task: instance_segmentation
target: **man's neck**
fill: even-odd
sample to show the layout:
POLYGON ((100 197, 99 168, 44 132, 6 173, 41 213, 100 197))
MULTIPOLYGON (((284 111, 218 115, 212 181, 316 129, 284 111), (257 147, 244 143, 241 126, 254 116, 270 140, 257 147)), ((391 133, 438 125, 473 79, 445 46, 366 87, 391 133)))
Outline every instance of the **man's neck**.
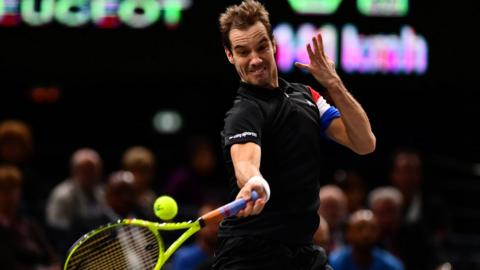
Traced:
POLYGON ((275 89, 279 87, 279 81, 278 77, 275 77, 272 82, 269 88, 270 89, 275 89))

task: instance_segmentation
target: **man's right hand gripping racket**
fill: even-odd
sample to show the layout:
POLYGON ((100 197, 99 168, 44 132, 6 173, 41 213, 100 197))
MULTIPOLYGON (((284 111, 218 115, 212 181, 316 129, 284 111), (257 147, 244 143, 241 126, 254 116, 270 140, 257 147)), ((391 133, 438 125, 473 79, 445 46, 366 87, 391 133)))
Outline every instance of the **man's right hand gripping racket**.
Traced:
MULTIPOLYGON (((233 216, 246 207, 248 201, 243 199, 239 199, 216 209, 200 217, 194 221, 175 223, 159 223, 136 219, 124 219, 98 228, 86 234, 76 241, 70 249, 63 270, 129 270, 133 269, 137 270, 159 270, 173 253, 191 236, 205 226, 216 223, 226 217, 233 216), (172 231, 175 230, 187 230, 165 250, 165 246, 161 236, 161 231, 172 231)), ((257 192, 253 191, 251 201, 255 201, 258 197, 257 192)))

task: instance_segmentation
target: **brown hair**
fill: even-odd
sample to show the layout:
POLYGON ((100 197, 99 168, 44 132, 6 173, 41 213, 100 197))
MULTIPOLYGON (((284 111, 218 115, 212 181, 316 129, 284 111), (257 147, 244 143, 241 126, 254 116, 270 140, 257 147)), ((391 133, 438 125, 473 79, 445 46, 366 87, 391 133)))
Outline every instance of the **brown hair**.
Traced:
POLYGON ((122 160, 122 164, 125 169, 129 170, 136 167, 146 166, 151 167, 155 167, 156 160, 153 152, 147 148, 142 146, 135 146, 130 148, 125 151, 122 160))
POLYGON ((229 37, 229 34, 232 29, 246 29, 259 21, 264 25, 271 41, 273 41, 273 34, 272 29, 269 18, 269 13, 262 4, 254 0, 245 0, 239 5, 234 5, 227 8, 225 12, 221 14, 219 18, 220 28, 221 33, 222 37, 223 46, 231 50, 231 45, 229 37))
POLYGON ((13 138, 18 140, 22 142, 25 149, 30 154, 33 149, 32 135, 30 127, 25 123, 19 120, 9 119, 11 120, 6 120, 0 123, 0 142, 13 138))
POLYGON ((21 187, 22 181, 22 175, 20 171, 17 167, 10 165, 0 165, 0 189, 17 188, 21 187))

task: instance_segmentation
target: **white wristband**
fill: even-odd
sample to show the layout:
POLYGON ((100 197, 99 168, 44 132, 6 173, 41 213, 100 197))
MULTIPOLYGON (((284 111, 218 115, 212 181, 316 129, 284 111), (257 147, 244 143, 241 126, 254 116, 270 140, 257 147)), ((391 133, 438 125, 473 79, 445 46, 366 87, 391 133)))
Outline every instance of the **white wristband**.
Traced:
POLYGON ((262 176, 258 176, 258 175, 250 178, 247 182, 255 182, 261 184, 263 187, 267 196, 266 201, 268 201, 270 197, 271 191, 270 193, 270 188, 268 183, 262 176))

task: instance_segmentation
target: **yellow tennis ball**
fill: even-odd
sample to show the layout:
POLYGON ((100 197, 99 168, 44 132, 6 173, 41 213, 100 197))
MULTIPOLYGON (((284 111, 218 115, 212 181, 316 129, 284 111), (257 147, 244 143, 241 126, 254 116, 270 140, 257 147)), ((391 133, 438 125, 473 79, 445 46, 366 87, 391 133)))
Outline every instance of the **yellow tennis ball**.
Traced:
POLYGON ((172 197, 165 195, 164 195, 157 198, 154 203, 154 212, 156 216, 163 220, 170 220, 174 218, 177 214, 178 210, 178 206, 176 202, 172 197))

